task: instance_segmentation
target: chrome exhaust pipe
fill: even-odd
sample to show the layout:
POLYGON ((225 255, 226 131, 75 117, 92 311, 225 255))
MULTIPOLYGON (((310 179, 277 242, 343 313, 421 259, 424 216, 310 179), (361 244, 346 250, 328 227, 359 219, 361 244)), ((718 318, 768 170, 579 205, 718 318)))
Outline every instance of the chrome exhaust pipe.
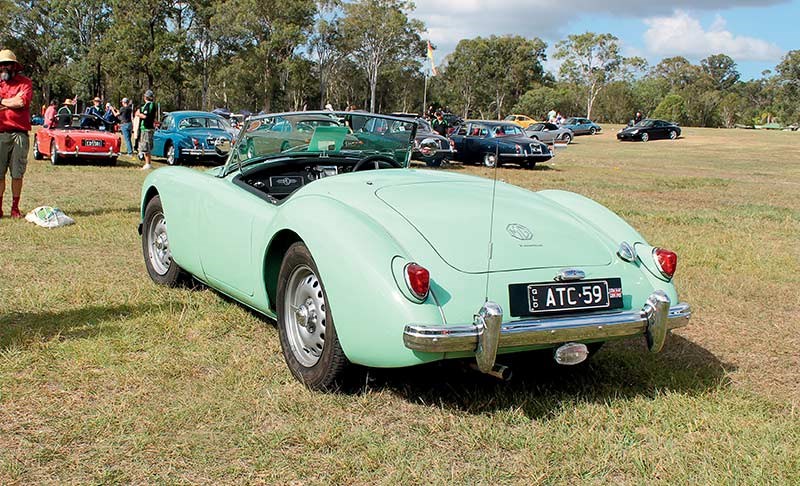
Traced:
POLYGON ((507 366, 499 364, 494 364, 490 371, 484 372, 482 371, 477 363, 470 363, 470 368, 488 375, 498 379, 502 381, 509 381, 512 377, 513 373, 511 368, 507 366))

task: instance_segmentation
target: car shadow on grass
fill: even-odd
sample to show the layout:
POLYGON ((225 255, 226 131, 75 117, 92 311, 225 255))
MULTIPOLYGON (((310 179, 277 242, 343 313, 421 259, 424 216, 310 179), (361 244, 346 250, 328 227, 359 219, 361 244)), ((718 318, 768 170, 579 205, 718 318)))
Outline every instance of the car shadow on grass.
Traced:
POLYGON ((154 305, 118 305, 114 306, 92 306, 56 311, 10 313, 0 316, 0 354, 15 348, 23 348, 35 343, 39 343, 56 339, 61 340, 91 338, 97 336, 113 335, 120 331, 116 321, 124 321, 159 309, 154 305))
POLYGON ((470 365, 474 360, 448 360, 411 368, 361 370, 366 376, 358 386, 342 390, 346 393, 362 393, 370 391, 389 391, 413 403, 477 414, 513 409, 522 410, 530 419, 546 419, 562 408, 564 403, 586 402, 603 404, 618 399, 655 398, 669 392, 695 395, 728 385, 728 374, 736 368, 720 360, 706 349, 677 335, 670 335, 664 351, 655 355, 649 353, 642 342, 630 341, 608 343, 588 361, 576 366, 560 366, 553 361, 551 351, 540 351, 511 356, 498 356, 498 363, 510 366, 514 375, 509 381, 504 382, 474 370, 470 365))

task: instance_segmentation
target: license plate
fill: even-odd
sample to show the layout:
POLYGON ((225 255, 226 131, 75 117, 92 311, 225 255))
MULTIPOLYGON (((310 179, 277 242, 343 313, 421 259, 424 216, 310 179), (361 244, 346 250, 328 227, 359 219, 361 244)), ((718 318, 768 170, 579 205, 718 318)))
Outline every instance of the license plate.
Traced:
POLYGON ((513 284, 509 285, 509 292, 510 314, 515 317, 550 314, 612 309, 621 308, 623 304, 621 282, 620 278, 603 279, 568 282, 557 282, 513 284))
POLYGON ((103 141, 101 140, 83 140, 82 143, 83 146, 92 147, 102 147, 103 145, 103 141))

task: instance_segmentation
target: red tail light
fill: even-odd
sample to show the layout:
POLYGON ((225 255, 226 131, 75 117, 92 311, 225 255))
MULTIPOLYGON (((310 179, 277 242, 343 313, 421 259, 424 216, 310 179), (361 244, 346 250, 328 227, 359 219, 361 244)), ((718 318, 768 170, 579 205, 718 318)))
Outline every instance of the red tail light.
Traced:
POLYGON ((65 146, 68 147, 72 145, 73 145, 74 141, 70 136, 66 136, 65 139, 65 146))
POLYGON ((677 254, 671 251, 661 248, 655 248, 653 252, 654 258, 659 270, 665 277, 672 278, 676 270, 677 264, 677 254))
POLYGON ((411 263, 405 266, 406 283, 413 294, 420 299, 425 299, 429 291, 430 285, 430 276, 428 270, 421 266, 415 263, 411 263))

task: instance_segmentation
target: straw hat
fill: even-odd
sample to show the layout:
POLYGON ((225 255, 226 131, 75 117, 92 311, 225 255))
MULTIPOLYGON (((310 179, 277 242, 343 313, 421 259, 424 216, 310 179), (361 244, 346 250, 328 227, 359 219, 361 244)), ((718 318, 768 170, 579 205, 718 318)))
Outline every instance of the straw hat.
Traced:
POLYGON ((66 105, 70 105, 74 104, 73 100, 69 98, 66 98, 62 104, 66 105))
POLYGON ((0 50, 0 63, 9 62, 13 62, 18 71, 24 67, 18 62, 16 55, 10 50, 6 49, 4 50, 0 50))

